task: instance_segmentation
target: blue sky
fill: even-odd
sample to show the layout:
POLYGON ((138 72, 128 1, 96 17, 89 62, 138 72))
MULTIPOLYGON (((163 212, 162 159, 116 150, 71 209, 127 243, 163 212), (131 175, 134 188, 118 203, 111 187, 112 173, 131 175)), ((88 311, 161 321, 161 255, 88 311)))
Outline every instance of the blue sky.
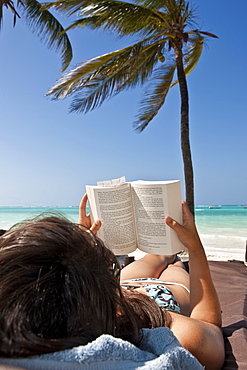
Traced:
MULTIPOLYGON (((178 87, 173 88, 160 112, 143 133, 138 134, 131 128, 142 97, 142 89, 129 90, 108 101, 96 110, 85 115, 68 113, 70 99, 54 102, 45 97, 45 93, 60 75, 60 56, 46 47, 28 28, 24 19, 17 20, 16 28, 12 28, 12 15, 4 9, 4 20, 0 35, 0 110, 1 114, 0 151, 1 174, 0 185, 0 206, 63 206, 78 205, 86 184, 94 184, 99 180, 105 180, 125 175, 128 181, 140 179, 151 180, 181 179, 184 193, 183 167, 180 147, 179 96, 178 87)), ((200 29, 218 34, 219 38, 209 40, 198 65, 188 78, 190 102, 190 128, 195 180, 195 204, 247 204, 247 154, 246 86, 247 74, 246 22, 247 0, 194 0, 193 3, 197 8, 200 29)), ((130 40, 118 39, 112 34, 82 29, 69 32, 74 51, 72 66, 85 60, 130 44, 130 40)), ((60 18, 63 24, 68 22, 60 18)))

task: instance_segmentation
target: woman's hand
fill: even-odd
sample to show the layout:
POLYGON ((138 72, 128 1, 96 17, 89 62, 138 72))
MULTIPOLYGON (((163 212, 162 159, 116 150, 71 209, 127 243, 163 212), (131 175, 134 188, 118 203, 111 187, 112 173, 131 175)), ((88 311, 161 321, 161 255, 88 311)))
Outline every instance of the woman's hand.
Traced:
POLYGON ((81 200, 79 207, 79 219, 78 221, 79 225, 82 225, 88 228, 92 232, 95 234, 97 233, 101 226, 101 222, 100 220, 96 220, 92 225, 91 223, 91 219, 90 214, 87 214, 86 211, 86 206, 88 198, 87 194, 84 194, 84 195, 81 200))
POLYGON ((183 200, 182 204, 183 220, 183 224, 181 225, 170 217, 168 216, 165 220, 167 225, 173 229, 177 234, 180 240, 185 247, 190 251, 194 251, 198 249, 198 247, 202 247, 202 245, 195 225, 193 216, 192 215, 186 203, 183 200))

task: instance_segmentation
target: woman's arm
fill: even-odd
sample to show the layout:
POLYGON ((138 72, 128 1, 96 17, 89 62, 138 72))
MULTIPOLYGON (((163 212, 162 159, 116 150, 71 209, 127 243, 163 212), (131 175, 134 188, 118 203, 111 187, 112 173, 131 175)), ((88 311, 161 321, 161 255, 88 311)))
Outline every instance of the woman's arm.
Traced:
POLYGON ((190 269, 190 318, 180 315, 171 313, 172 319, 172 323, 170 328, 174 333, 182 345, 190 351, 206 368, 211 370, 216 369, 220 369, 224 361, 224 345, 222 333, 220 328, 221 324, 221 311, 218 298, 211 276, 208 264, 203 247, 197 232, 193 217, 190 212, 185 202, 183 202, 183 225, 181 225, 169 217, 166 218, 166 222, 177 234, 181 241, 189 251, 190 269))
POLYGON ((199 320, 207 322, 220 327, 221 325, 221 310, 218 298, 211 276, 208 264, 204 250, 198 234, 196 228, 193 217, 188 208, 185 202, 183 202, 183 226, 170 218, 166 218, 166 222, 177 234, 180 240, 189 251, 190 275, 190 317, 199 320))

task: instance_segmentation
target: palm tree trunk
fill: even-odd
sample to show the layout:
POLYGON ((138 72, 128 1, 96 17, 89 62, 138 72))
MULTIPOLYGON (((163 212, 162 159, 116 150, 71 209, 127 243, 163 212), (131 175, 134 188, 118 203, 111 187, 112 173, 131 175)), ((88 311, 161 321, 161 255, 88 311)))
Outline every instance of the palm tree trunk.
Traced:
POLYGON ((192 160, 190 145, 189 130, 189 100, 187 84, 186 78, 183 65, 183 57, 181 43, 179 42, 180 45, 176 45, 174 48, 175 52, 177 72, 179 84, 181 101, 181 146, 183 159, 186 194, 186 201, 189 208, 192 214, 194 215, 194 180, 192 160))

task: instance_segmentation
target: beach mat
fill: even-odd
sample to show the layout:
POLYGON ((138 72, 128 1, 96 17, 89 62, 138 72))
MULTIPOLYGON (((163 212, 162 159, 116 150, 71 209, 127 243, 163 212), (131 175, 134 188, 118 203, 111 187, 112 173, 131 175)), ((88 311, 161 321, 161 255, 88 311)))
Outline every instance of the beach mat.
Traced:
POLYGON ((210 270, 221 304, 223 325, 223 330, 226 354, 224 365, 222 369, 227 370, 238 369, 243 370, 247 370, 247 268, 244 263, 238 262, 209 261, 210 270))

